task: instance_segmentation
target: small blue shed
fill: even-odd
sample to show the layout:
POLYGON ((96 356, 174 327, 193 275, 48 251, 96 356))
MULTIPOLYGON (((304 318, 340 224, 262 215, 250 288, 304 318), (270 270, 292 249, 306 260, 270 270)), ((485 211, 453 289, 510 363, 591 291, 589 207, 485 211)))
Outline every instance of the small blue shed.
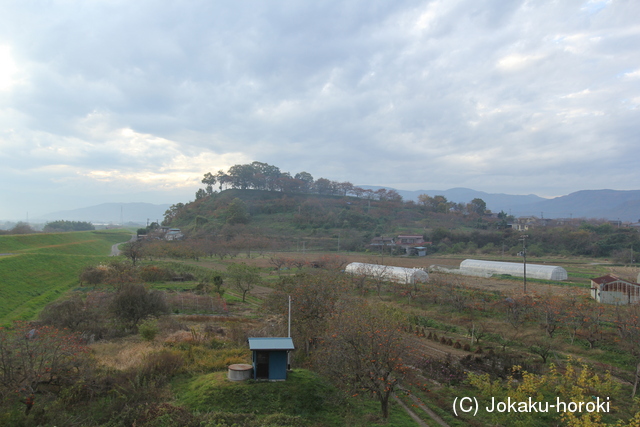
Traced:
POLYGON ((261 379, 275 381, 282 380, 286 380, 287 376, 288 352, 295 349, 291 338, 283 337, 260 337, 258 338, 248 338, 250 350, 252 351, 252 355, 254 379, 261 379))

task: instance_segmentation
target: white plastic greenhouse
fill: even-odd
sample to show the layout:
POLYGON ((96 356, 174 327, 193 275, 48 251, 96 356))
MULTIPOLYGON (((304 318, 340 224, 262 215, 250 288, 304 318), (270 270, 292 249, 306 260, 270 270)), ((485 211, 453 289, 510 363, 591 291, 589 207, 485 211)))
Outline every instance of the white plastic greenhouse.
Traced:
POLYGON ((385 280, 399 283, 408 284, 423 283, 429 281, 429 276, 424 270, 413 268, 408 268, 393 266, 389 266, 354 262, 347 265, 345 269, 345 272, 357 275, 362 275, 375 278, 381 278, 385 280))
MULTIPOLYGON (((490 261, 467 259, 460 264, 460 270, 464 271, 497 274, 506 274, 519 277, 524 277, 524 267, 523 263, 517 263, 490 261)), ((557 266, 533 264, 527 264, 526 269, 527 277, 539 279, 562 281, 568 278, 567 272, 564 268, 557 266)))

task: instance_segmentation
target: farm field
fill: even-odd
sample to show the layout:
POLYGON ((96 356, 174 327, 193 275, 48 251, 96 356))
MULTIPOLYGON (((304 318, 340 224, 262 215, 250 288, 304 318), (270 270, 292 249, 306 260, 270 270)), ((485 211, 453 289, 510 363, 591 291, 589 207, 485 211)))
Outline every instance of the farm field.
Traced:
POLYGON ((114 230, 110 231, 96 231, 42 234, 0 236, 0 274, 0 324, 5 324, 13 320, 30 320, 47 304, 53 301, 78 284, 78 273, 87 265, 94 264, 106 259, 113 244, 127 241, 132 233, 125 230, 114 230))
MULTIPOLYGON (((561 282, 555 282, 539 280, 528 278, 527 287, 530 292, 540 294, 555 294, 564 295, 568 293, 588 294, 591 278, 611 273, 624 277, 634 278, 637 273, 635 268, 616 266, 609 266, 599 261, 587 258, 546 258, 538 260, 534 258, 529 260, 528 264, 544 264, 555 265, 565 268, 569 276, 568 280, 561 282)), ((469 258, 521 263, 521 258, 515 257, 500 257, 488 258, 476 255, 460 256, 455 257, 445 256, 412 257, 396 256, 381 256, 377 254, 349 253, 345 252, 338 255, 332 252, 332 256, 337 256, 347 263, 356 262, 387 265, 410 268, 426 268, 435 265, 451 268, 457 268, 463 260, 469 258)), ((224 271, 229 263, 240 262, 266 269, 274 268, 270 260, 273 257, 279 257, 304 260, 308 263, 312 263, 323 257, 327 253, 317 252, 280 252, 265 254, 248 258, 242 256, 232 259, 221 260, 213 258, 203 258, 198 261, 185 261, 186 264, 199 266, 224 271)), ((486 278, 450 275, 451 279, 466 286, 484 290, 506 292, 517 292, 522 290, 523 279, 519 278, 499 277, 486 278)), ((437 277, 443 274, 433 273, 437 277)))
MULTIPOLYGON (((314 366, 313 353, 305 354, 302 338, 297 338, 290 381, 274 385, 266 383, 229 384, 224 374, 229 363, 250 363, 246 336, 285 336, 286 320, 277 304, 287 292, 307 289, 312 293, 294 297, 294 310, 303 315, 302 299, 312 306, 326 297, 321 288, 335 286, 334 297, 353 304, 356 299, 391 311, 411 352, 413 376, 407 373, 389 405, 390 417, 386 425, 420 425, 417 419, 429 425, 506 425, 502 419, 454 417, 450 409, 454 399, 481 392, 465 382, 466 376, 490 373, 504 379, 513 363, 539 375, 547 375, 550 363, 561 365, 565 376, 568 359, 611 373, 612 381, 622 389, 615 392, 616 412, 604 418, 609 422, 629 418, 638 408, 628 396, 633 383, 634 358, 617 345, 614 308, 600 306, 588 297, 589 278, 612 272, 630 278, 636 270, 586 258, 532 258, 528 262, 563 266, 569 273, 569 281, 557 282, 528 279, 528 295, 522 295, 522 279, 507 276, 483 278, 431 272, 429 282, 414 290, 392 282, 361 281, 338 272, 336 267, 313 268, 319 261, 332 259, 342 265, 351 262, 379 263, 393 266, 426 268, 434 264, 456 268, 464 258, 483 258, 479 255, 414 257, 390 256, 369 253, 285 252, 265 252, 231 257, 167 258, 141 257, 133 268, 140 272, 170 272, 161 279, 142 279, 148 292, 162 292, 170 308, 162 315, 150 317, 132 328, 124 327, 90 345, 93 361, 121 380, 120 389, 134 410, 120 413, 110 396, 91 398, 86 404, 111 408, 97 411, 92 422, 119 415, 124 426, 149 415, 144 408, 165 411, 178 426, 180 417, 225 422, 272 420, 304 421, 301 425, 346 425, 358 426, 383 424, 378 414, 379 405, 365 393, 344 395, 317 371, 306 371, 314 366), (242 292, 233 286, 230 265, 243 264, 258 268, 261 279, 242 302, 242 292), (224 296, 215 295, 212 278, 217 274, 224 276, 224 296), (297 260, 278 270, 275 266, 277 257, 297 260), (249 408, 261 408, 249 415, 249 408), (599 312, 598 319, 586 321, 599 312)), ((86 232, 0 238, 1 257, 0 320, 4 325, 18 319, 33 320, 46 304, 68 295, 68 291, 85 302, 85 308, 98 311, 100 304, 91 309, 90 302, 118 293, 110 283, 79 287, 78 274, 84 268, 108 261, 112 244, 128 241, 131 233, 123 230, 107 232, 86 232)), ((534 417, 521 425, 548 425, 559 420, 534 417)), ((294 330, 304 331, 304 322, 294 323, 294 330)), ((518 257, 504 257, 503 261, 520 262, 518 257)), ((133 265, 122 257, 120 265, 133 265)), ((547 398, 555 392, 547 386, 547 398)), ((113 379, 98 377, 96 383, 113 379)), ((85 417, 76 411, 71 417, 85 417)))
MULTIPOLYGON (((568 360, 577 360, 590 366, 596 366, 602 372, 610 372, 614 382, 624 387, 626 394, 632 385, 633 376, 629 368, 634 366, 633 358, 615 345, 615 333, 609 320, 591 325, 581 324, 578 336, 587 336, 591 332, 601 342, 590 349, 585 340, 571 335, 569 325, 557 326, 559 333, 543 332, 544 322, 536 319, 546 298, 554 308, 546 313, 548 323, 553 316, 570 319, 570 312, 577 308, 585 313, 593 312, 602 313, 602 318, 614 319, 615 308, 600 306, 588 297, 589 279, 609 273, 631 278, 637 272, 634 268, 606 264, 603 260, 572 258, 544 259, 528 262, 563 266, 569 273, 569 281, 557 282, 529 279, 527 283, 529 302, 522 296, 522 279, 505 277, 483 278, 434 273, 430 274, 431 280, 422 287, 414 299, 399 299, 391 284, 377 296, 372 288, 365 293, 371 298, 384 301, 390 306, 395 307, 410 319, 406 330, 415 334, 412 346, 424 358, 432 361, 447 360, 453 365, 465 360, 487 360, 483 363, 502 363, 500 358, 516 361, 537 373, 544 372, 544 366, 549 362, 562 365, 568 360), (504 301, 509 298, 528 305, 510 307, 504 301), (451 346, 451 342, 472 345, 470 350, 451 346), (522 310, 528 320, 518 319, 516 310, 522 310), (477 356, 483 348, 485 355, 477 356)), ((426 380, 429 389, 412 389, 411 395, 396 394, 403 403, 429 425, 438 417, 449 425, 505 425, 485 417, 478 419, 453 417, 450 412, 452 401, 473 392, 461 384, 464 371, 451 372, 451 376, 460 375, 454 381, 455 386, 440 382, 447 377, 426 380), (415 409, 427 405, 424 411, 415 409)), ((310 264, 328 254, 291 252, 267 254, 250 258, 243 256, 223 260, 212 258, 184 261, 188 264, 224 271, 228 264, 240 262, 263 268, 264 283, 272 286, 280 278, 315 270, 306 266, 275 271, 271 258, 275 256, 304 259, 310 264)), ((409 258, 363 254, 341 253, 344 262, 363 262, 421 268, 434 264, 457 267, 462 260, 476 256, 409 258)), ((619 417, 628 418, 636 406, 619 405, 615 416, 606 418, 610 422, 619 417)), ((534 417, 530 425, 549 425, 550 419, 534 417)), ((630 402, 627 396, 617 395, 618 402, 630 402)), ((451 368, 444 362, 439 362, 445 372, 451 368)), ((508 261, 519 262, 519 258, 512 258, 508 261)), ((267 293, 260 291, 261 298, 267 293)))

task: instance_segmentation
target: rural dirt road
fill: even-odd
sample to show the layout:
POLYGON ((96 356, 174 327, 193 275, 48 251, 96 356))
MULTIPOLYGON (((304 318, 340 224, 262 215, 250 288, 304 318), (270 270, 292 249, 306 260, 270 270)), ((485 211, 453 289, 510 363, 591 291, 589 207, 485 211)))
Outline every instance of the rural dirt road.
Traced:
POLYGON ((118 248, 119 245, 125 243, 133 242, 136 241, 137 237, 134 233, 129 241, 125 242, 115 243, 117 244, 112 245, 111 249, 111 253, 110 256, 119 256, 121 252, 118 248))

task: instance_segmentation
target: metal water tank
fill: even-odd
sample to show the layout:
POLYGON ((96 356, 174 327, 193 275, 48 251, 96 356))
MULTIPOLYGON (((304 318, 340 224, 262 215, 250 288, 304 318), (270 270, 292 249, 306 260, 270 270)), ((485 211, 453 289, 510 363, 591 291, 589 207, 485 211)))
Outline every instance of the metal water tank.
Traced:
POLYGON ((252 372, 253 368, 252 365, 246 364, 232 364, 234 365, 229 365, 228 370, 228 379, 231 381, 243 381, 252 378, 252 372))

